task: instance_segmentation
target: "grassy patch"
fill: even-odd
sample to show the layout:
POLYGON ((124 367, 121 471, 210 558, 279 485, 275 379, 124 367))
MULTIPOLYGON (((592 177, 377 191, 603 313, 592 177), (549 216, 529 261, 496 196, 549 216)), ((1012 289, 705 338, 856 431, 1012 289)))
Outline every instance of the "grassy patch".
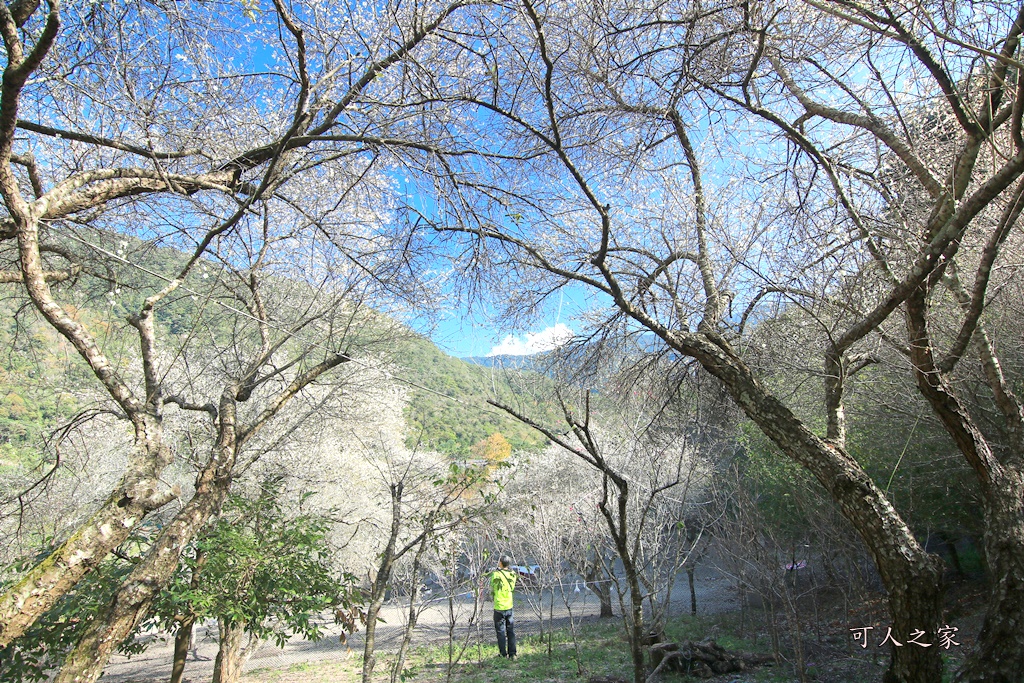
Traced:
MULTIPOLYGON (((553 631, 549 636, 530 635, 519 639, 517 660, 511 662, 498 656, 496 644, 491 641, 468 647, 459 662, 450 666, 447 645, 441 644, 421 647, 410 652, 400 683, 534 683, 586 682, 591 675, 631 680, 632 668, 622 625, 618 620, 586 620, 579 628, 580 650, 579 659, 569 629, 553 631)), ((666 636, 671 642, 712 639, 730 651, 770 653, 770 639, 763 633, 755 639, 749 626, 741 633, 738 614, 676 618, 667 623, 666 636)), ((808 678, 819 683, 878 683, 887 663, 887 657, 881 655, 874 661, 837 650, 816 652, 808 661, 808 678)), ((301 664, 286 669, 254 671, 244 677, 245 683, 360 683, 362 658, 354 654, 344 662, 301 664)), ((781 666, 765 666, 747 672, 727 674, 709 679, 713 683, 789 683, 796 680, 788 649, 783 648, 781 666)), ((374 683, 389 683, 393 653, 378 654, 374 683)), ((663 679, 666 683, 694 681, 694 679, 667 672, 663 679)), ((947 668, 953 670, 955 662, 947 661, 947 668)))
POLYGON ((770 652, 770 642, 765 638, 749 638, 741 635, 739 614, 719 614, 712 616, 685 616, 669 620, 665 632, 669 641, 678 642, 685 640, 700 641, 708 639, 713 640, 726 649, 747 652, 770 652))
MULTIPOLYGON (((500 658, 495 642, 470 645, 465 651, 460 661, 449 667, 448 647, 444 644, 419 647, 410 653, 405 666, 404 683, 441 683, 450 679, 454 683, 472 683, 529 682, 546 683, 577 680, 578 672, 576 650, 569 630, 558 630, 543 638, 534 635, 518 638, 518 655, 515 662, 500 658)), ((615 676, 628 679, 631 671, 628 649, 619 622, 595 621, 583 624, 580 628, 581 661, 584 672, 583 680, 592 675, 615 676)), ((333 683, 357 683, 360 679, 362 660, 358 655, 344 661, 293 665, 286 669, 261 669, 244 675, 244 683, 311 683, 329 680, 333 683)), ((376 683, 389 682, 393 655, 381 652, 378 657, 374 679, 376 683)))
MULTIPOLYGON (((581 680, 597 675, 629 680, 633 672, 621 623, 617 620, 588 620, 579 627, 579 658, 569 629, 557 630, 544 636, 530 635, 518 639, 518 657, 512 662, 499 657, 496 644, 492 641, 468 647, 459 662, 449 667, 449 654, 446 644, 423 646, 410 652, 405 668, 404 683, 441 683, 449 680, 453 683, 547 683, 581 680)), ((308 683, 330 680, 334 683, 355 683, 360 680, 361 658, 355 655, 344 662, 294 665, 286 670, 261 670, 245 675, 245 683, 308 683)), ((712 620, 706 617, 685 617, 670 622, 666 631, 670 640, 716 638, 724 647, 749 651, 761 650, 768 643, 763 639, 756 648, 748 640, 717 632, 721 627, 721 619, 712 620)), ((379 653, 374 682, 383 683, 390 680, 390 669, 393 659, 391 653, 379 653)), ((770 683, 790 680, 779 672, 766 670, 752 673, 742 681, 770 683)), ((679 680, 670 676, 666 680, 679 680)))
MULTIPOLYGON (((575 646, 568 630, 558 630, 543 638, 533 635, 518 639, 518 657, 513 662, 500 658, 495 644, 491 643, 468 649, 462 663, 453 668, 452 680, 461 683, 486 683, 492 681, 559 681, 576 679, 579 670, 575 646)), ((590 622, 581 627, 579 660, 585 675, 628 676, 630 669, 628 652, 618 624, 590 622)), ((418 672, 414 681, 443 681, 448 679, 448 652, 446 646, 434 646, 418 651, 413 658, 412 668, 418 672)))
POLYGON ((279 669, 271 668, 258 669, 245 674, 242 679, 246 683, 319 683, 323 681, 331 681, 331 683, 359 683, 361 670, 361 662, 356 662, 354 658, 339 662, 303 663, 294 664, 286 668, 279 669))

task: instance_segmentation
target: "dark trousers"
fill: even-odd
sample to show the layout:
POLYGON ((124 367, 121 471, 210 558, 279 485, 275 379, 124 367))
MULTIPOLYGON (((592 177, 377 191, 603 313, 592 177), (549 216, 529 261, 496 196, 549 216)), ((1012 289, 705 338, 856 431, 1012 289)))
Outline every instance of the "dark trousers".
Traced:
POLYGON ((514 625, 513 609, 500 611, 496 610, 493 613, 494 624, 497 637, 498 647, 500 656, 514 658, 517 653, 514 625))

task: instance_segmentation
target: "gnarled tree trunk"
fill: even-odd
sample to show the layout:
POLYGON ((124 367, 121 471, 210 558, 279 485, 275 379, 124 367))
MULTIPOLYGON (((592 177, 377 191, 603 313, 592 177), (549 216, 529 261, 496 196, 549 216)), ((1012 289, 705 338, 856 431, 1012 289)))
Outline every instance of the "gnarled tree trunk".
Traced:
POLYGON ((925 551, 885 495, 855 460, 840 446, 815 435, 780 401, 765 390, 723 340, 697 335, 686 335, 685 341, 669 335, 674 346, 697 359, 707 371, 720 379, 736 403, 784 453, 811 472, 823 486, 861 537, 873 559, 887 591, 894 638, 904 646, 891 648, 892 658, 884 679, 886 683, 933 683, 942 679, 943 663, 939 649, 905 645, 918 629, 934 640, 941 623, 944 592, 941 560, 925 551))
POLYGON ((119 588, 104 614, 93 622, 64 663, 54 683, 94 683, 100 676, 106 663, 117 648, 146 616, 155 599, 174 573, 182 550, 209 520, 217 514, 227 494, 228 480, 198 492, 164 529, 144 560, 132 572, 119 588))
POLYGON ((1018 470, 1008 471, 990 486, 985 499, 985 553, 988 572, 991 583, 985 619, 974 650, 963 664, 956 680, 960 683, 1014 683, 1021 680, 1024 670, 1024 561, 1024 478, 1018 470))
POLYGON ((95 569, 110 552, 126 540, 131 532, 148 513, 168 501, 171 497, 150 497, 130 498, 127 493, 133 488, 122 483, 92 517, 80 527, 52 553, 0 596, 0 647, 5 646, 20 636, 86 575, 95 569))
POLYGON ((228 493, 233 465, 237 454, 235 388, 223 391, 220 404, 218 441, 208 463, 197 479, 195 494, 163 529, 144 559, 122 583, 105 612, 91 623, 85 633, 65 661, 54 683, 94 683, 100 676, 111 655, 145 617, 157 596, 173 575, 184 549, 208 521, 217 515, 228 493))
MULTIPOLYGON (((975 313, 972 321, 969 296, 961 289, 955 270, 947 279, 967 312, 968 322, 977 325, 973 332, 982 367, 1003 421, 1007 443, 1000 449, 990 443, 954 390, 947 375, 954 364, 945 367, 935 359, 935 351, 929 332, 929 303, 927 291, 921 288, 907 299, 905 316, 910 340, 910 354, 918 387, 976 475, 983 501, 985 525, 985 554, 991 587, 985 620, 975 650, 961 668, 957 680, 963 683, 1007 683, 1020 680, 1024 666, 1024 546, 1024 409, 1007 382, 994 349, 975 313)), ((1006 214, 1007 225, 1013 223, 1006 214)), ((940 643, 944 648, 952 644, 940 643)))

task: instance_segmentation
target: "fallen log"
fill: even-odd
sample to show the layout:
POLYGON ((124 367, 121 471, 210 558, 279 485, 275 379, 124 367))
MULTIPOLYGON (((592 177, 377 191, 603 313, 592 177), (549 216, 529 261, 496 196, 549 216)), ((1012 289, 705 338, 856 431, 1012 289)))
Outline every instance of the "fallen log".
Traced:
POLYGON ((664 642, 652 643, 650 647, 651 659, 654 668, 653 675, 667 669, 699 678, 708 678, 721 674, 742 672, 774 661, 772 655, 735 652, 730 652, 712 640, 695 642, 687 640, 680 643, 664 642))

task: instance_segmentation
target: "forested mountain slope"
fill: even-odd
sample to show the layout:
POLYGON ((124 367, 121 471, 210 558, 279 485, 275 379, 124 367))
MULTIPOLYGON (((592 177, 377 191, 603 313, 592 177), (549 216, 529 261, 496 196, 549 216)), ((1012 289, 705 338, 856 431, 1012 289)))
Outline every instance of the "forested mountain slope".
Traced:
MULTIPOLYGON (((361 362, 386 370, 395 382, 407 388, 405 441, 409 445, 433 449, 455 456, 467 456, 474 446, 499 431, 515 449, 539 449, 546 441, 530 429, 487 405, 488 397, 523 405, 509 372, 480 366, 446 355, 427 338, 380 314, 378 329, 359 330, 358 336, 391 337, 385 351, 372 358, 357 358, 361 362)), ((37 465, 43 441, 86 407, 101 408, 103 396, 95 392, 94 379, 68 343, 48 325, 43 324, 35 310, 13 289, 0 302, 0 469, 37 465)), ((141 302, 144 285, 154 279, 138 267, 153 272, 173 272, 173 262, 184 258, 179 251, 140 244, 120 247, 121 253, 132 253, 134 266, 116 274, 108 291, 85 291, 76 314, 92 321, 123 321, 141 302)), ((198 330, 198 318, 203 318, 205 334, 230 334, 228 323, 218 324, 216 307, 197 300, 185 291, 179 296, 167 300, 155 313, 159 331, 172 349, 198 330)), ((119 337, 111 324, 111 334, 103 343, 124 368, 141 363, 140 349, 119 337)), ((217 277, 218 267, 212 263, 205 266, 211 277, 217 277)), ((281 287, 303 286, 283 281, 281 287)))

